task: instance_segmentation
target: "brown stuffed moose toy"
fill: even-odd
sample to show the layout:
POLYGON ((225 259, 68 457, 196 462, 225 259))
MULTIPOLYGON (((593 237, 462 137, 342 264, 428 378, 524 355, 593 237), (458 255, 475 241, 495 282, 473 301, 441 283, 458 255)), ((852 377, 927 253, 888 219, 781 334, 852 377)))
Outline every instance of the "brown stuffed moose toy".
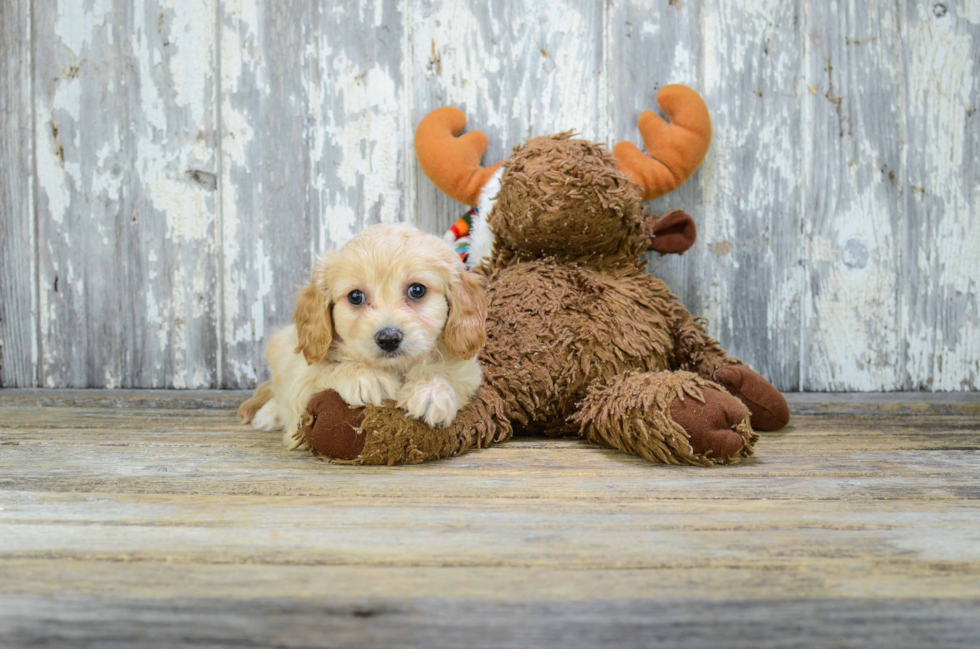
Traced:
POLYGON ((315 395, 308 406, 304 434, 315 455, 335 461, 359 464, 404 464, 444 458, 522 434, 572 436, 661 463, 696 465, 731 464, 753 454, 758 430, 777 430, 789 422, 786 400, 768 381, 725 351, 704 331, 705 320, 693 317, 660 280, 644 272, 644 252, 683 252, 694 240, 692 218, 678 210, 661 218, 643 213, 640 202, 667 194, 682 185, 700 166, 711 140, 711 122, 702 97, 686 86, 670 85, 658 92, 658 103, 670 122, 646 111, 638 119, 647 154, 628 142, 618 143, 611 154, 599 144, 573 138, 570 132, 534 138, 515 148, 509 159, 488 168, 479 167, 488 139, 477 130, 460 136, 467 120, 461 111, 448 106, 427 114, 416 130, 415 147, 422 169, 440 190, 463 204, 474 206, 468 263, 487 277, 487 341, 479 356, 486 378, 475 398, 448 428, 432 429, 393 406, 350 408, 332 390, 315 395))

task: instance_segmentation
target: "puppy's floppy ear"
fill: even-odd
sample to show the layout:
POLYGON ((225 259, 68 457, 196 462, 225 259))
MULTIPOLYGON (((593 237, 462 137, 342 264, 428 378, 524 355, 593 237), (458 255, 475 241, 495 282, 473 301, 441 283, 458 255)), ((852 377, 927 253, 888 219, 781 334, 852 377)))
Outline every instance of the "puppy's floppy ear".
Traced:
POLYGON ((332 325, 326 288, 318 283, 318 272, 314 270, 314 275, 309 285, 303 288, 296 296, 296 303, 293 320, 297 327, 298 341, 296 352, 303 354, 308 364, 313 364, 318 362, 326 356, 332 339, 332 325))
POLYGON ((474 273, 465 271, 459 273, 450 285, 448 293, 449 312, 444 331, 444 337, 447 349, 454 356, 466 359, 473 357, 486 341, 485 323, 487 312, 487 299, 484 290, 484 278, 474 273))

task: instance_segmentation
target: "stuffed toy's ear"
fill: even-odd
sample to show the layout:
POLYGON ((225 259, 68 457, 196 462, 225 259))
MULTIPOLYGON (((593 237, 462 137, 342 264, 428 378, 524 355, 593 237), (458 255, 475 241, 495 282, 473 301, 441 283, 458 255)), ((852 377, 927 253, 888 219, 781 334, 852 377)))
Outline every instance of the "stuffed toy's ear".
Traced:
POLYGON ((315 271, 314 276, 309 285, 303 288, 296 296, 296 304, 293 320, 297 327, 298 341, 296 352, 303 354, 308 364, 313 364, 318 362, 326 356, 332 339, 332 325, 330 307, 325 286, 320 285, 315 271))
POLYGON ((460 358, 468 359, 476 355, 486 340, 485 324, 487 313, 487 301, 483 286, 484 282, 483 277, 471 272, 461 272, 449 287, 449 314, 444 330, 444 337, 447 349, 453 355, 460 358))
POLYGON ((690 248, 696 242, 696 226, 692 217, 680 209, 665 213, 661 218, 654 214, 648 214, 643 225, 644 232, 650 237, 649 244, 649 250, 656 251, 662 255, 669 254, 681 254, 690 248))

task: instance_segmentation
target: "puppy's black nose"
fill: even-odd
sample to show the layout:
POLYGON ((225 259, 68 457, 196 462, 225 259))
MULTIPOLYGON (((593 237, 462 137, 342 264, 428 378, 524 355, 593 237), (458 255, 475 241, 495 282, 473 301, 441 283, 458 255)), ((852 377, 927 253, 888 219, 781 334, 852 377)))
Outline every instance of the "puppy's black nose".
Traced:
POLYGON ((376 333, 375 340, 378 347, 385 352, 393 352, 398 348, 403 337, 402 331, 392 328, 386 328, 376 333))

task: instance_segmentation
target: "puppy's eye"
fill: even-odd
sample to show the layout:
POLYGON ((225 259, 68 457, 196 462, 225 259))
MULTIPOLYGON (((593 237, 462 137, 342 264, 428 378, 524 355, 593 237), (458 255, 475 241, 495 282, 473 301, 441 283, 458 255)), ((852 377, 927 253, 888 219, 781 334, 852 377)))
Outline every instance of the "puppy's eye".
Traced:
POLYGON ((409 298, 413 300, 420 300, 425 296, 426 292, 426 287, 418 283, 412 283, 408 288, 407 293, 409 298))
POLYGON ((363 304, 365 300, 365 296, 363 292, 359 290, 354 290, 349 293, 347 297, 350 304, 354 306, 359 306, 363 304))

